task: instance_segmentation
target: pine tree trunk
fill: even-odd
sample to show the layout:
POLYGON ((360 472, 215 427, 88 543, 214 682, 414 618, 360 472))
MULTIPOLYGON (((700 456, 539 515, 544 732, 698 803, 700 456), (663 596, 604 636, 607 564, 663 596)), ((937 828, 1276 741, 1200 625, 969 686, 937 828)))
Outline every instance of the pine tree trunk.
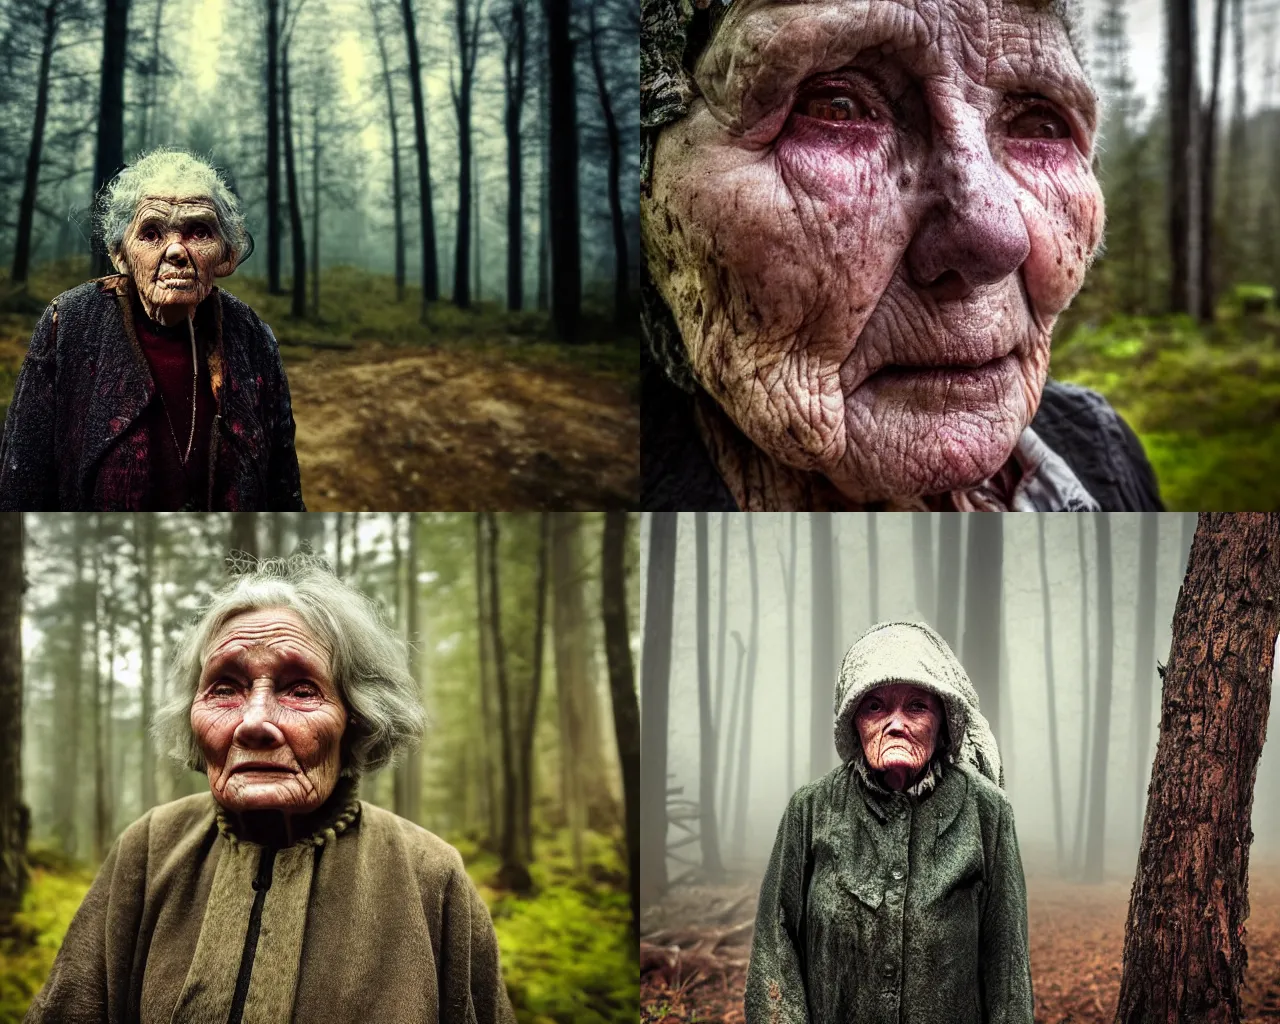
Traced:
POLYGON ((320 160, 321 150, 319 126, 319 110, 318 99, 313 98, 312 116, 313 128, 312 153, 312 228, 310 252, 312 297, 311 314, 314 318, 319 319, 320 289, 319 271, 320 265, 320 212, 321 200, 320 177, 320 160))
MULTIPOLYGON (((729 769, 734 763, 734 754, 740 748, 741 742, 739 723, 741 706, 743 673, 746 651, 746 647, 739 632, 735 630, 732 635, 736 650, 736 659, 724 748, 723 762, 729 769)), ((733 806, 730 799, 734 794, 734 773, 727 769, 722 775, 719 809, 719 820, 726 821, 730 819, 733 806)))
POLYGON ((1215 238, 1215 205, 1218 135, 1217 130, 1224 30, 1227 0, 1215 0, 1215 13, 1211 71, 1210 98, 1203 115, 1203 128, 1199 153, 1200 161, 1201 202, 1200 211, 1200 281, 1198 315, 1202 323, 1211 323, 1215 316, 1216 293, 1214 276, 1215 238))
POLYGON ((642 905, 656 900, 667 890, 666 849, 667 816, 666 810, 668 702, 672 641, 672 614, 676 564, 677 520, 675 512, 651 512, 641 676, 642 702, 641 738, 642 748, 641 765, 643 776, 640 797, 640 833, 642 847, 639 898, 642 905))
POLYGON ((0 623, 0 929, 4 928, 21 905, 27 879, 26 851, 30 817, 22 798, 23 696, 22 608, 25 585, 23 558, 24 541, 22 513, 0 513, 0 623))
POLYGON ((954 651, 959 651, 960 562, 964 520, 964 513, 936 513, 939 517, 938 570, 936 628, 954 651))
POLYGON ((1114 643, 1112 588, 1112 563, 1109 513, 1096 513, 1098 598, 1098 643, 1097 699, 1094 714, 1094 729, 1090 785, 1089 818, 1083 877, 1086 882, 1101 883, 1104 877, 1104 863, 1107 780, 1112 691, 1112 667, 1114 643))
POLYGON ((420 314, 421 322, 426 323, 427 305, 439 299, 439 281, 431 190, 429 154, 419 53, 412 0, 400 0, 405 31, 415 128, 415 143, 417 160, 420 206, 422 258, 421 276, 422 304, 420 314))
POLYGON ((280 270, 281 265, 279 148, 280 138, 279 113, 279 77, 278 60, 280 39, 279 8, 280 0, 267 0, 267 30, 266 34, 267 54, 267 102, 266 177, 267 254, 268 292, 273 295, 281 295, 280 270))
POLYGON ((518 311, 523 308, 523 228, 524 220, 522 138, 521 122, 525 100, 527 44, 526 10, 524 0, 513 0, 510 9, 510 21, 504 54, 504 75, 505 97, 504 125, 507 153, 507 305, 509 310, 518 311))
POLYGON ((67 741, 64 751, 55 764, 55 834, 60 851, 69 858, 77 854, 77 819, 79 778, 80 714, 83 689, 84 604, 85 600, 83 543, 86 517, 72 516, 74 576, 71 601, 72 635, 69 656, 70 671, 55 684, 56 702, 56 720, 67 741))
MULTIPOLYGON (((421 689, 420 660, 418 558, 418 513, 410 512, 408 516, 408 539, 406 563, 406 636, 409 646, 409 670, 419 690, 421 689)), ((404 792, 405 809, 403 816, 416 823, 421 823, 421 797, 422 761, 420 745, 414 744, 405 753, 404 792)))
POLYGON ((640 824, 639 819, 641 762, 640 721, 631 657, 629 623, 626 605, 625 555, 628 524, 627 512, 606 512, 603 532, 601 572, 602 616, 616 741, 623 778, 633 941, 638 944, 639 930, 640 824))
POLYGON ((795 630, 795 609, 797 562, 797 512, 792 512, 788 515, 790 530, 790 558, 784 572, 787 607, 787 648, 788 670, 787 733, 787 793, 794 793, 796 788, 795 709, 797 700, 795 654, 796 639, 795 630))
POLYGON ((1060 757, 1055 688, 1051 597, 1046 548, 1046 513, 1038 513, 1038 548, 1041 577, 1044 661, 1046 682, 1051 775, 1053 790, 1053 804, 1058 874, 1062 875, 1065 870, 1065 849, 1060 757))
MULTIPOLYGON (((128 43, 128 14, 129 0, 104 0, 103 54, 101 68, 97 133, 97 145, 93 185, 95 197, 124 165, 124 84, 128 43)), ((108 255, 95 247, 92 260, 93 274, 99 276, 112 272, 108 255)))
POLYGON ((1188 571, 1176 605, 1170 661, 1165 672, 1160 729, 1138 867, 1129 907, 1117 1024, 1193 1021, 1234 1024, 1242 1019, 1240 997, 1246 964, 1245 931, 1254 778, 1267 727, 1274 653, 1280 621, 1280 514, 1203 514, 1195 536, 1188 571))
POLYGON ((378 0, 372 0, 371 12, 387 101, 389 129, 392 147, 395 274, 397 303, 403 302, 405 286, 405 242, 403 216, 402 183, 398 131, 394 93, 385 39, 378 10, 378 0))
POLYGON ((699 807, 700 815, 699 832, 703 873, 713 879, 724 874, 720 857, 718 828, 715 804, 715 785, 717 774, 717 742, 712 715, 709 634, 709 562, 706 512, 695 512, 697 575, 697 647, 700 742, 699 807))
POLYGON ((753 700, 759 648, 759 592, 756 549, 753 528, 753 517, 749 515, 745 518, 748 549, 749 571, 751 595, 751 621, 747 657, 743 712, 743 723, 736 782, 737 786, 736 811, 734 826, 734 844, 736 849, 743 850, 746 840, 746 817, 750 787, 751 743, 754 720, 753 715, 753 700))
POLYGON ((550 138, 550 208, 552 317, 557 339, 571 344, 578 340, 580 322, 581 278, 578 165, 579 159, 574 47, 572 32, 572 0, 544 0, 548 40, 550 138))
POLYGON ((1076 517, 1078 553, 1080 569, 1080 634, 1082 638, 1082 647, 1080 656, 1082 691, 1081 741, 1079 763, 1079 776, 1072 860, 1073 872, 1079 874, 1083 871, 1085 813, 1088 787, 1089 747, 1089 732, 1092 719, 1091 712, 1090 657, 1092 650, 1090 638, 1088 608, 1089 580, 1085 535, 1086 516, 1076 517))
POLYGON ((44 20, 34 120, 26 165, 23 190, 19 203, 11 278, 14 283, 25 283, 28 275, 32 232, 48 107, 51 59, 56 35, 58 0, 48 0, 44 9, 44 20))
POLYGON ((496 839, 500 833, 499 806, 495 789, 492 749, 492 730, 493 718, 491 706, 493 701, 492 626, 489 617, 489 605, 487 594, 486 546, 484 532, 484 513, 475 513, 475 531, 477 610, 480 682, 480 713, 481 737, 478 745, 482 764, 482 777, 487 833, 491 839, 496 839))
POLYGON ((146 512, 134 517, 135 531, 135 550, 140 559, 138 589, 139 602, 138 621, 141 669, 141 723, 140 754, 142 811, 149 810, 156 803, 155 764, 155 748, 149 733, 154 713, 154 662, 153 639, 154 614, 153 593, 156 528, 155 512, 146 512))
POLYGON ((1003 518, 999 515, 972 515, 969 520, 966 558, 965 617, 962 662, 978 694, 980 708, 999 740, 1001 691, 1000 667, 1003 558, 1003 518))
POLYGON ((832 513, 810 512, 811 578, 811 642, 810 755, 809 780, 823 776, 834 764, 834 742, 830 709, 836 679, 837 663, 835 657, 836 638, 835 589, 833 573, 832 513))
POLYGON ((476 55, 476 39, 479 30, 478 19, 473 29, 468 23, 468 0, 454 0, 455 28, 458 52, 459 72, 454 98, 454 102, 458 133, 457 137, 459 166, 458 183, 458 206, 455 246, 453 302, 459 308, 471 308, 470 270, 472 213, 472 179, 473 175, 471 126, 473 77, 476 55))
POLYGON ((869 511, 866 515, 867 535, 868 574, 869 601, 870 619, 872 624, 879 623, 879 583, 878 560, 879 549, 876 513, 869 511))
POLYGON ((534 594, 534 632, 530 676, 529 697, 520 740, 520 820, 523 848, 521 852, 522 864, 534 860, 532 816, 535 766, 533 756, 533 747, 542 686, 548 569, 548 555, 551 513, 542 512, 539 521, 538 567, 534 594))
POLYGON ((305 318, 306 288, 306 248, 303 232, 291 114, 292 97, 289 76, 289 42, 285 41, 281 55, 281 94, 286 182, 289 210, 292 257, 292 295, 290 316, 295 319, 305 318))
POLYGON ((589 4, 589 39, 592 68, 604 122, 608 161, 607 174, 609 207, 615 260, 614 291, 614 322, 619 329, 627 326, 630 318, 629 287, 629 259, 621 190, 621 134, 610 95, 603 61, 600 54, 599 35, 595 19, 597 4, 589 4))
POLYGON ((936 604, 932 532, 932 521, 935 514, 927 513, 912 513, 913 565, 916 611, 928 622, 936 626, 937 613, 936 604))
POLYGON ((1137 617, 1135 636, 1135 668, 1133 716, 1136 727, 1134 778, 1135 794, 1135 821, 1141 822, 1149 759, 1151 715, 1155 674, 1154 664, 1156 571, 1159 523, 1158 513, 1142 513, 1140 527, 1137 617))
POLYGON ((232 516, 231 533, 229 544, 230 550, 242 552, 256 558, 259 552, 257 540, 256 517, 258 513, 250 512, 233 512, 232 516))
POLYGON ((101 645, 102 608, 101 591, 101 553, 104 541, 102 514, 97 512, 94 516, 95 526, 93 541, 93 588, 94 598, 92 655, 93 659, 92 712, 94 771, 94 801, 93 808, 94 834, 93 855, 96 863, 101 863, 107 851, 106 793, 106 779, 107 763, 105 759, 102 714, 101 645))
POLYGON ((1196 80, 1195 0, 1165 0, 1167 17, 1166 49, 1170 118, 1170 184, 1168 195, 1171 270, 1170 283, 1170 312, 1196 313, 1199 309, 1200 257, 1200 220, 1201 194, 1197 160, 1199 103, 1196 80))

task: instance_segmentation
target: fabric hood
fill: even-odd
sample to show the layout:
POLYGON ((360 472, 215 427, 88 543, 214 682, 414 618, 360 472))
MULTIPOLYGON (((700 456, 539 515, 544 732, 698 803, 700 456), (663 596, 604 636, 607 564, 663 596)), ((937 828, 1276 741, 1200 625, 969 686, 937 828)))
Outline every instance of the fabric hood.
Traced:
POLYGON ((843 763, 865 761, 853 719, 857 708, 868 691, 890 683, 911 683, 933 692, 943 703, 947 728, 947 750, 938 752, 948 764, 968 764, 1003 788, 1003 772, 999 752, 989 724, 979 709, 978 696, 965 670, 944 639, 925 623, 897 621, 881 623, 871 628, 850 647, 843 660, 835 689, 834 712, 834 737, 837 751, 843 763))

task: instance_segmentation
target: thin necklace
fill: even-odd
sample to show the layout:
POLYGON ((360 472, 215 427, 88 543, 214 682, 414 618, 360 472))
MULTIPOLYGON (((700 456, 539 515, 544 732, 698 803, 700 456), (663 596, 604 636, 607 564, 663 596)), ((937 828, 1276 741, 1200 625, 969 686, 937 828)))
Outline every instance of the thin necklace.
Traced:
POLYGON ((192 355, 193 373, 191 412, 191 423, 188 444, 184 455, 179 444, 162 390, 160 394, 162 406, 175 448, 179 453, 182 467, 185 469, 189 460, 193 445, 196 422, 196 412, 198 369, 192 311, 187 318, 192 355))

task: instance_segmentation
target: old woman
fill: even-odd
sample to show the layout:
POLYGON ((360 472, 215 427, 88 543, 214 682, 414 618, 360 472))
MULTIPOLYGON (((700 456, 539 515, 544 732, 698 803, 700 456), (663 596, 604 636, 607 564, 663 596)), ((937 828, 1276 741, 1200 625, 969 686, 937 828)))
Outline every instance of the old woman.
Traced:
POLYGON ((922 623, 890 622, 871 628, 846 653, 836 688, 835 741, 842 765, 794 794, 781 823, 760 896, 745 998, 748 1024, 783 1021, 816 1024, 987 1024, 1033 1024, 1028 951, 1025 888, 1011 808, 1003 793, 999 752, 972 685, 944 640, 922 623))
POLYGON ((1154 475, 1135 435, 1099 394, 1047 380, 1052 326, 1078 291, 1103 235, 1103 198, 1092 168, 1098 103, 1075 45, 1081 29, 1071 0, 643 0, 641 229, 646 253, 645 326, 649 347, 642 402, 642 505, 654 509, 1150 510, 1160 508, 1154 475))
POLYGON ((126 830, 111 850, 67 933, 48 980, 29 1011, 27 1022, 115 1024, 297 1024, 513 1022, 489 915, 456 850, 429 831, 355 797, 357 780, 382 766, 420 734, 424 719, 403 644, 367 600, 309 557, 264 563, 225 585, 181 640, 172 669, 171 700, 158 712, 154 732, 181 762, 207 775, 208 791, 153 808, 126 830))
POLYGON ((17 380, 0 447, 0 508, 14 510, 299 510, 303 508, 288 385, 274 335, 246 304, 216 287, 215 280, 230 275, 251 249, 238 199, 218 171, 204 160, 184 152, 161 148, 125 168, 100 192, 95 227, 117 272, 59 294, 39 321, 17 380))

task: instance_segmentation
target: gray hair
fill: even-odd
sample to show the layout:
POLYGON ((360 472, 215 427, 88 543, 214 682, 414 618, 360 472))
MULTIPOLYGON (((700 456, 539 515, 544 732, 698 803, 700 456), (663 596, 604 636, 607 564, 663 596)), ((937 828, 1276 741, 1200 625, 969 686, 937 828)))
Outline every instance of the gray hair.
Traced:
POLYGON ((239 200, 222 174, 208 161, 187 151, 162 146, 147 153, 125 168, 103 187, 96 204, 97 229, 107 253, 114 256, 120 251, 126 233, 141 200, 148 195, 173 195, 208 199, 214 208, 222 241, 226 250, 236 252, 243 261, 249 240, 239 200))
POLYGON ((205 761, 190 724, 190 711, 210 644, 230 619, 245 612, 271 608, 289 609, 300 617, 312 634, 331 649, 331 673, 349 713, 343 741, 343 775, 359 778, 390 763, 398 751, 420 737, 426 724, 418 685, 409 671, 406 645, 372 600, 335 576, 321 559, 306 554, 259 561, 221 587, 179 640, 169 668, 169 696, 156 711, 151 734, 166 753, 192 770, 205 771, 205 761))

